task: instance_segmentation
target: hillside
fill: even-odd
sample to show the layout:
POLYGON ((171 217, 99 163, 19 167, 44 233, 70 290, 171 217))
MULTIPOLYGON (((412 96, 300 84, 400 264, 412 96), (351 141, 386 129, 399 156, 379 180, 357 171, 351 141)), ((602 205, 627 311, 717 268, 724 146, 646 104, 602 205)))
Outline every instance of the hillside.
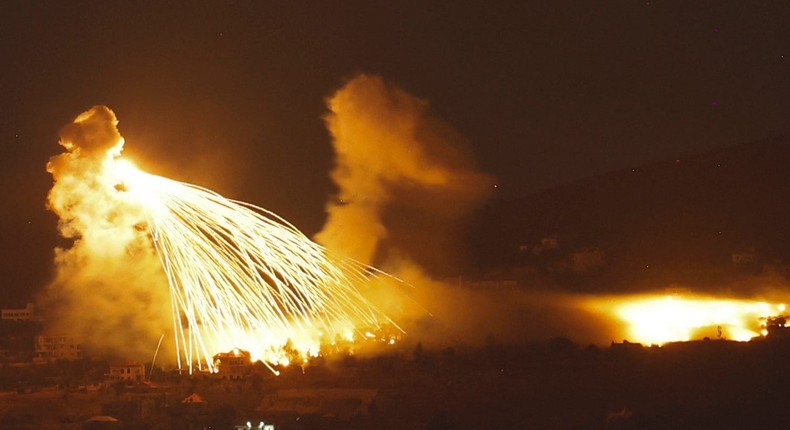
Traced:
POLYGON ((581 250, 602 250, 606 257, 605 277, 616 288, 619 281, 633 280, 646 273, 657 274, 661 281, 685 282, 694 274, 727 272, 733 264, 733 253, 739 253, 754 256, 751 270, 761 270, 765 262, 790 261, 790 230, 786 226, 790 220, 790 139, 786 136, 727 148, 694 156, 664 161, 609 173, 570 183, 510 201, 494 202, 483 210, 471 237, 480 270, 489 273, 495 269, 509 271, 547 261, 561 261, 560 256, 568 256, 581 250), (539 243, 543 238, 556 238, 557 248, 552 250, 541 249, 539 243), (545 257, 546 251, 552 251, 557 257, 545 257))

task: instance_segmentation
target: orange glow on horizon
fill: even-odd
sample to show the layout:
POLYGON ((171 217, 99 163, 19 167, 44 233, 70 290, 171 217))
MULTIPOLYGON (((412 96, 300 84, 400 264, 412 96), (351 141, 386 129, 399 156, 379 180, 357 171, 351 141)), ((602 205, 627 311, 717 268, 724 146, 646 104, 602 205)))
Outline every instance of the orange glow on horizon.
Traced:
POLYGON ((672 294, 648 294, 643 295, 620 297, 611 297, 593 300, 589 305, 590 309, 607 314, 616 319, 625 323, 624 338, 630 341, 654 345, 661 345, 669 342, 697 340, 707 337, 712 339, 717 338, 738 341, 748 341, 755 337, 768 335, 764 325, 767 318, 782 314, 787 307, 783 304, 773 304, 762 301, 696 296, 684 296, 672 294))

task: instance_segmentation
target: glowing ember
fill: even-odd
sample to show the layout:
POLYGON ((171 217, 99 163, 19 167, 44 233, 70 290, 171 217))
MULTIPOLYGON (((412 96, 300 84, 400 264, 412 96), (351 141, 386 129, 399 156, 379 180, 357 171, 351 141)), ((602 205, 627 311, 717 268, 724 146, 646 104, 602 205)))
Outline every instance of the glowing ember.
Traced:
POLYGON ((674 341, 686 341, 705 337, 744 341, 766 334, 765 323, 766 319, 784 312, 785 304, 770 304, 765 302, 733 299, 722 299, 699 297, 683 297, 676 295, 646 295, 626 298, 610 298, 593 302, 591 307, 599 311, 603 311, 624 322, 628 325, 626 337, 630 340, 646 344, 661 344, 674 341))

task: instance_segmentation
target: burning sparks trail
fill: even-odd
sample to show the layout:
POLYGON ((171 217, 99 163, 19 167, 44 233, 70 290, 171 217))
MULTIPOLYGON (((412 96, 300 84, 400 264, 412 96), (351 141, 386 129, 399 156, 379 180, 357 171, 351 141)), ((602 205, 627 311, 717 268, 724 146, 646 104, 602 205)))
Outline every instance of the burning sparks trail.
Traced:
MULTIPOLYGON (((143 172, 119 157, 123 143, 115 128, 116 119, 109 109, 97 107, 77 118, 75 124, 96 119, 96 112, 110 119, 97 127, 112 128, 97 134, 96 139, 114 138, 118 141, 96 146, 112 148, 109 152, 100 154, 101 165, 91 180, 101 182, 110 199, 141 209, 144 217, 135 227, 146 225, 168 280, 179 367, 185 362, 191 372, 194 365, 214 372, 213 354, 241 347, 249 351, 252 357, 274 365, 287 365, 293 357, 288 357, 288 350, 295 351, 302 360, 318 355, 321 345, 338 339, 352 340, 356 332, 363 333, 369 328, 378 329, 394 323, 365 299, 357 287, 384 273, 362 263, 332 255, 328 250, 310 240, 296 228, 278 216, 257 206, 225 198, 207 189, 143 172)), ((66 160, 85 156, 85 149, 75 143, 62 140, 61 144, 68 149, 66 160)))
POLYGON ((590 307, 606 312, 628 324, 628 340, 657 345, 675 341, 686 341, 705 337, 744 341, 766 334, 765 323, 767 319, 783 314, 786 308, 784 304, 770 304, 765 302, 731 299, 720 299, 700 297, 683 297, 675 295, 651 295, 627 298, 609 299, 594 302, 590 307))
POLYGON ((339 335, 351 340, 356 325, 375 327, 390 320, 369 304, 354 286, 381 272, 350 260, 330 257, 324 248, 311 241, 293 226, 265 209, 227 199, 209 190, 138 171, 126 162, 119 171, 122 187, 135 195, 146 209, 148 224, 170 284, 174 315, 183 315, 174 321, 188 364, 203 358, 207 364, 213 352, 229 350, 240 343, 249 349, 253 357, 282 365, 286 359, 280 347, 291 341, 295 349, 306 355, 317 356, 323 332, 330 340, 339 335))

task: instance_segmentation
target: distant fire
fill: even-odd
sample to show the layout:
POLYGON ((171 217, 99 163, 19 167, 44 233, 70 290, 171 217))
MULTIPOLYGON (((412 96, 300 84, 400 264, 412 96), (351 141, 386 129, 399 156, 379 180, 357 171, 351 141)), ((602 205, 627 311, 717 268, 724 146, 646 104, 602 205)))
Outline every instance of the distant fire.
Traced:
POLYGON ((786 309, 785 304, 777 304, 760 301, 692 296, 687 297, 674 294, 654 295, 656 294, 594 300, 590 305, 592 309, 606 313, 628 325, 624 335, 630 341, 658 345, 675 341, 686 341, 705 338, 744 341, 767 334, 766 323, 773 317, 783 314, 786 309))

